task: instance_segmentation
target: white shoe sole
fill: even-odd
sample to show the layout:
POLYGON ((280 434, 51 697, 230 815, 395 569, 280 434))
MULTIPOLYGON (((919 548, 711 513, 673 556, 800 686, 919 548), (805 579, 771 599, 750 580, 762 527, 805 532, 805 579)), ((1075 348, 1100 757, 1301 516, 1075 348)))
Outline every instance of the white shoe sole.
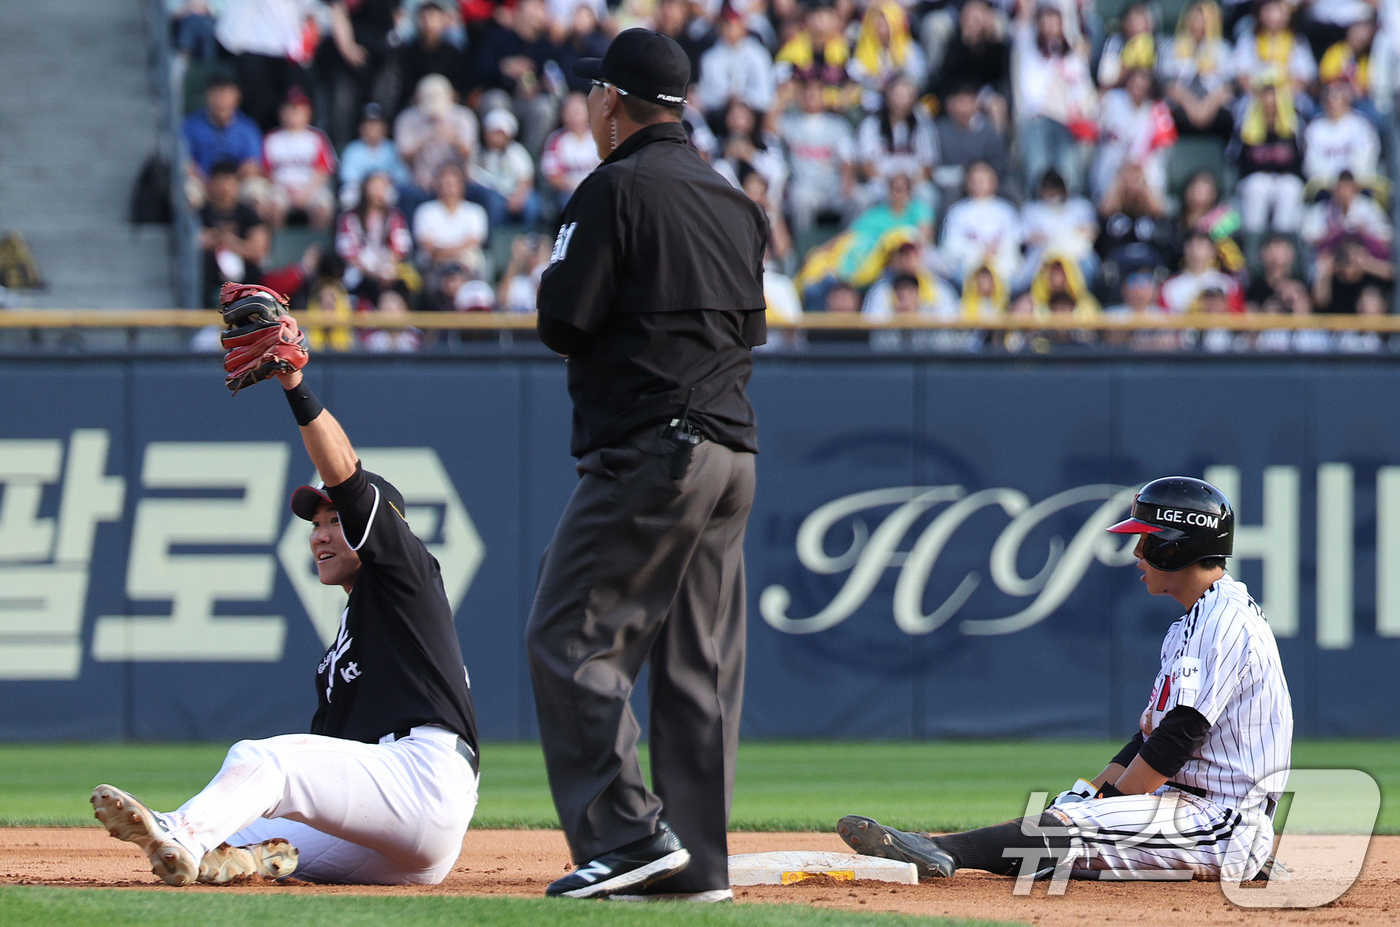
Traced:
POLYGON ((113 837, 137 844, 151 863, 152 872, 169 885, 182 886, 196 882, 199 866, 193 855, 176 841, 158 824, 152 811, 129 794, 112 786, 103 784, 97 787, 90 798, 96 817, 113 837))
POLYGON ((261 843, 245 846, 234 846, 223 844, 205 854, 199 866, 198 882, 208 884, 224 884, 250 877, 261 877, 271 879, 285 878, 295 871, 298 860, 298 851, 291 843, 283 839, 270 839, 261 843))
POLYGON ((629 888, 640 888, 680 871, 689 863, 690 855, 687 850, 682 849, 673 852, 650 863, 600 882, 567 892, 561 893, 561 897, 587 898, 608 896, 629 888))
POLYGON ((645 895, 629 894, 615 894, 608 896, 610 900, 629 902, 645 902, 672 901, 698 903, 716 903, 734 901, 734 895, 731 889, 683 893, 670 893, 645 895))

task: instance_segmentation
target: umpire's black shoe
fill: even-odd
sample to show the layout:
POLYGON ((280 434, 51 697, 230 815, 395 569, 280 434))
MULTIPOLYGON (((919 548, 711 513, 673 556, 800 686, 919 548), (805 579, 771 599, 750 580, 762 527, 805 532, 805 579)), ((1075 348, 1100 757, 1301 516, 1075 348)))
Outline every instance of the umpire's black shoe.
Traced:
POLYGON ((579 898, 600 898, 630 890, 634 891, 681 871, 690 862, 690 855, 667 824, 660 822, 656 834, 600 855, 547 887, 545 895, 579 898))
POLYGON ((837 832, 847 844, 859 854, 914 863, 921 878, 950 877, 956 872, 957 866, 953 857, 939 846, 926 834, 904 832, 881 825, 873 819, 856 815, 849 815, 839 819, 837 832))

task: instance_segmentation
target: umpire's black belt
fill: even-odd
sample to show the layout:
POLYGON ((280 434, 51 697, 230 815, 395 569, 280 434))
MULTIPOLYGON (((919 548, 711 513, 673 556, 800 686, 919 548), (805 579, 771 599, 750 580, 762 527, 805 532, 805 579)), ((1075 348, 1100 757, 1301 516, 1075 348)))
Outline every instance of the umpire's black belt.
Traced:
MULTIPOLYGON (((454 737, 453 747, 455 751, 467 761, 475 774, 479 774, 479 757, 477 753, 460 735, 454 737)), ((390 743, 407 738, 413 733, 413 727, 394 732, 381 739, 381 743, 390 743)), ((427 725, 438 730, 450 732, 438 725, 427 725)))

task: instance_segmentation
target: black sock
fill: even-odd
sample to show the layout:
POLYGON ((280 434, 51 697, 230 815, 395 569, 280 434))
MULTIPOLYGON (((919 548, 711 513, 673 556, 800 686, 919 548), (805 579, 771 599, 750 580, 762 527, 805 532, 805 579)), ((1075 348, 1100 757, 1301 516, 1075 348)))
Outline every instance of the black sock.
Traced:
MULTIPOLYGON (((1022 832, 1022 819, 971 831, 934 837, 934 842, 955 858, 958 868, 978 869, 1004 875, 1016 875, 1022 870, 1024 855, 1002 855, 1007 848, 1040 849, 1047 851, 1033 867, 1037 870, 1053 866, 1057 859, 1048 851, 1053 848, 1064 849, 1069 848, 1069 838, 1065 836, 1029 836, 1022 832)), ((1065 825, 1057 818, 1048 814, 1041 814, 1038 826, 1063 829, 1065 825)))

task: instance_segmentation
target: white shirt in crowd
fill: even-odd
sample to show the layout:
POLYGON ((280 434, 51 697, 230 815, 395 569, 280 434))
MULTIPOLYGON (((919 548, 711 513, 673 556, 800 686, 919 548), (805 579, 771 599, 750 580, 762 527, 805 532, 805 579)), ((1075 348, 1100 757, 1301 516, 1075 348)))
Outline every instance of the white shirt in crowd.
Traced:
POLYGON ((512 141, 503 149, 491 149, 483 145, 477 152, 471 163, 469 172, 471 180, 489 188, 506 197, 513 195, 524 182, 532 181, 534 174, 534 165, 527 150, 518 142, 512 141))
POLYGON ((1157 66, 1159 75, 1164 82, 1183 84, 1203 93, 1209 93, 1232 81, 1235 76, 1234 52, 1231 45, 1223 39, 1209 40, 1204 50, 1196 50, 1195 54, 1178 53, 1182 50, 1181 39, 1173 38, 1166 43, 1157 55, 1157 66))
MULTIPOLYGON (((1035 254, 1051 248, 1057 253, 1076 259, 1082 258, 1092 250, 1097 233, 1097 218, 1093 205, 1084 197, 1070 197, 1062 203, 1051 203, 1035 199, 1025 203, 1021 210, 1022 229, 1028 244, 1037 242, 1035 254)), ((1028 254, 1028 261, 1032 260, 1032 255, 1028 254)))
POLYGON ((1389 220, 1384 210, 1372 199, 1363 195, 1356 195, 1344 213, 1334 201, 1320 202, 1309 208, 1305 214, 1300 232, 1303 241, 1312 247, 1332 231, 1342 231, 1360 234, 1372 239, 1383 242, 1390 241, 1393 233, 1389 220))
POLYGON ((264 168, 272 182, 289 190, 305 190, 319 180, 323 182, 336 171, 336 161, 332 145, 322 130, 311 127, 299 130, 276 129, 265 137, 263 153, 264 168))
POLYGON ((697 89, 697 105, 707 112, 721 109, 733 98, 737 98, 759 113, 765 113, 773 107, 775 91, 773 64, 769 51, 755 38, 748 34, 735 46, 720 39, 700 57, 700 79, 697 89))
POLYGON ((906 120, 892 126, 890 136, 886 137, 882 130, 882 121, 879 115, 868 116, 860 124, 856 138, 857 157, 861 162, 872 165, 877 176, 887 178, 896 172, 909 173, 916 181, 923 179, 924 173, 938 162, 938 147, 932 122, 922 113, 916 112, 912 129, 906 120))
POLYGON ((1351 170, 1357 179, 1363 182, 1376 174, 1380 150, 1379 136, 1371 123, 1355 112, 1350 112, 1335 122, 1324 115, 1309 123, 1304 134, 1304 153, 1303 174, 1308 181, 1318 180, 1330 184, 1343 169, 1351 170))
POLYGON ((1232 303, 1238 300, 1239 285, 1235 278, 1216 269, 1210 269, 1198 274, 1184 271, 1168 279, 1161 287, 1161 301, 1168 310, 1174 313, 1184 313, 1193 309, 1200 295, 1208 289, 1220 289, 1232 303))
POLYGON ((590 133, 575 135, 564 128, 550 135, 545 144, 541 157, 541 172, 551 180, 562 178, 565 182, 565 189, 570 193, 600 163, 595 142, 590 133))
POLYGON ((328 8, 319 0, 227 0, 226 8, 216 21, 215 36, 226 50, 234 54, 256 54, 275 58, 288 57, 305 65, 316 49, 308 42, 306 27, 308 18, 320 21, 328 8))
POLYGON ((1050 57, 1042 54, 1036 42, 1034 27, 1030 23, 1016 26, 1013 49, 1013 82, 1015 105, 1019 120, 1026 120, 1040 115, 1064 124, 1083 119, 1092 119, 1096 113, 1097 91, 1086 60, 1072 51, 1064 56, 1050 57))
POLYGON ((1148 98, 1136 106, 1127 90, 1115 88, 1102 97, 1102 108, 1099 119, 1100 139, 1091 171, 1090 188, 1100 197, 1109 187, 1124 163, 1135 163, 1142 167, 1148 184, 1159 193, 1165 192, 1166 184, 1166 159, 1171 147, 1157 144, 1165 123, 1170 124, 1171 116, 1166 106, 1148 98))
POLYGON ((851 163, 855 157, 854 135, 849 123, 844 118, 828 112, 812 113, 797 112, 783 117, 781 134, 788 146, 792 166, 790 178, 793 185, 811 188, 824 188, 839 192, 841 165, 851 163))
POLYGON ((953 205, 946 215, 938 254, 953 277, 959 278, 980 266, 987 257, 991 259, 996 272, 1003 281, 1009 282, 1018 267, 1022 242, 1022 230, 1017 210, 1006 200, 996 196, 983 199, 964 199, 953 205))
POLYGON ((431 200, 420 205, 414 213, 413 224, 413 235, 419 245, 443 249, 457 248, 473 241, 479 245, 486 240, 488 229, 488 217, 484 207, 468 201, 460 201, 454 210, 450 211, 439 200, 431 200))

